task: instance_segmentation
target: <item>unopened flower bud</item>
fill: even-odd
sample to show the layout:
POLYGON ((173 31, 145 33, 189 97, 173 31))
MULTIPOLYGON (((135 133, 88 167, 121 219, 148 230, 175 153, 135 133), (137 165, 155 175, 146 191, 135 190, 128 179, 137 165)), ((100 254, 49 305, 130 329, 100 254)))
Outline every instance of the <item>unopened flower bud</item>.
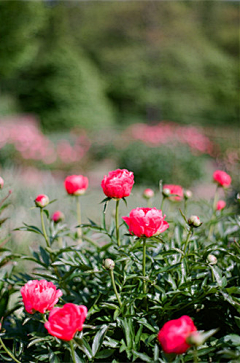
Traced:
POLYGON ((111 259, 105 259, 104 263, 104 267, 109 270, 113 270, 115 266, 115 262, 111 259))
POLYGON ((171 190, 168 188, 164 188, 162 192, 162 193, 164 197, 168 197, 171 193, 171 190))
POLYGON ((192 198, 192 191, 188 190, 184 190, 184 197, 186 200, 192 198))
POLYGON ((2 189, 4 185, 4 181, 0 176, 0 189, 2 189))
POLYGON ((64 220, 65 216, 64 215, 61 211, 56 211, 56 213, 55 211, 51 217, 51 219, 54 223, 58 223, 64 220))
POLYGON ((143 197, 146 199, 150 199, 150 198, 154 197, 154 191, 152 189, 148 188, 146 189, 145 189, 143 193, 143 197))
POLYGON ((192 215, 188 220, 188 221, 189 226, 196 228, 200 226, 201 226, 202 222, 200 220, 198 216, 196 216, 192 215))
POLYGON ((217 203, 216 210, 221 210, 225 208, 226 206, 226 202, 223 200, 219 200, 217 203))
POLYGON ((218 261, 216 256, 215 256, 211 254, 210 253, 207 257, 207 260, 211 266, 212 265, 217 264, 218 261))
POLYGON ((35 203, 37 207, 43 208, 46 207, 49 203, 49 199, 47 195, 38 195, 36 199, 35 198, 35 203))
POLYGON ((237 202, 239 202, 240 204, 240 193, 237 193, 236 198, 237 202))
POLYGON ((200 333, 198 331, 194 331, 196 332, 193 332, 188 336, 186 340, 187 344, 192 345, 199 346, 203 345, 203 344, 205 341, 204 336, 200 333))

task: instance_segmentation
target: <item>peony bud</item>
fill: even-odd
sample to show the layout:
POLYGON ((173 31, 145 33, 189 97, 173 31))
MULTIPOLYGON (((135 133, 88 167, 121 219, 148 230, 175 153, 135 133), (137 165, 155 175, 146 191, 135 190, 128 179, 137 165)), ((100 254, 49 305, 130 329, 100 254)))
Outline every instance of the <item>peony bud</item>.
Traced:
POLYGON ((61 211, 56 211, 56 213, 55 211, 51 217, 51 219, 54 223, 58 223, 64 220, 65 216, 64 215, 61 211))
POLYGON ((226 206, 226 202, 223 200, 219 200, 217 203, 216 210, 221 210, 225 208, 226 206))
POLYGON ((35 198, 35 203, 37 207, 43 208, 46 207, 49 203, 49 199, 47 195, 38 195, 36 199, 35 198))
POLYGON ((149 189, 145 189, 143 193, 143 197, 146 199, 150 199, 150 198, 154 197, 154 191, 152 189, 148 188, 149 189))
POLYGON ((196 216, 192 215, 188 220, 189 227, 190 226, 196 228, 200 227, 202 224, 202 223, 199 218, 200 217, 196 216))
POLYGON ((237 193, 236 198, 237 202, 239 202, 240 204, 240 193, 237 193))
POLYGON ((4 185, 4 181, 0 176, 0 189, 2 189, 4 185))
POLYGON ((211 266, 212 265, 217 264, 218 261, 216 256, 215 256, 211 254, 210 253, 207 257, 207 260, 211 266))
POLYGON ((164 188, 162 192, 162 193, 164 197, 168 197, 171 193, 170 189, 168 188, 164 188))
POLYGON ((104 267, 109 270, 113 270, 115 266, 115 262, 111 259, 105 259, 104 263, 104 267))
POLYGON ((205 341, 204 336, 200 333, 198 331, 194 331, 196 332, 193 332, 187 337, 186 342, 190 345, 199 346, 203 345, 203 344, 205 341))
POLYGON ((188 190, 184 190, 184 196, 185 200, 192 198, 192 191, 188 190))

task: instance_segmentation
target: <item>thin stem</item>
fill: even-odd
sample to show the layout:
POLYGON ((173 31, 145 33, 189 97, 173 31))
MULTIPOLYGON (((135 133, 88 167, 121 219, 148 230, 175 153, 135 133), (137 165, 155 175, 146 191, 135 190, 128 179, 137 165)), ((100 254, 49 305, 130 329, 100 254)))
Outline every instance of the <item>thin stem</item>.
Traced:
POLYGON ((193 353, 194 363, 198 363, 198 356, 197 349, 195 346, 193 349, 193 353))
POLYGON ((119 295, 117 291, 117 290, 114 277, 114 273, 112 269, 108 270, 110 271, 110 274, 113 287, 115 294, 119 303, 120 307, 122 307, 122 303, 119 295))
POLYGON ((116 203, 116 211, 115 216, 116 232, 116 237, 118 246, 120 247, 120 243, 119 230, 119 200, 117 200, 116 203))
POLYGON ((15 362, 20 363, 21 363, 8 349, 3 342, 1 338, 0 337, 0 342, 2 346, 5 351, 15 362))
MULTIPOLYGON (((77 219, 78 225, 81 225, 81 213, 80 198, 78 195, 76 198, 77 214, 77 219)), ((78 227, 77 231, 78 239, 78 240, 79 245, 82 241, 82 231, 81 227, 78 227)))
POLYGON ((164 200, 165 202, 166 197, 164 196, 163 196, 160 209, 163 210, 164 200))
MULTIPOLYGON (((212 216, 210 220, 211 221, 216 213, 216 210, 218 198, 218 190, 219 186, 217 185, 214 197, 213 206, 213 211, 212 216)), ((214 228, 214 224, 211 224, 210 226, 208 238, 210 239, 213 234, 214 228)))
POLYGON ((147 200, 147 207, 150 208, 152 207, 152 202, 150 198, 147 200))
POLYGON ((181 262, 182 260, 185 255, 186 251, 189 241, 189 240, 191 236, 193 231, 193 227, 190 227, 187 237, 186 241, 185 242, 183 253, 182 257, 181 258, 181 262))
POLYGON ((44 237, 47 245, 47 247, 51 248, 46 232, 44 221, 43 212, 43 208, 40 208, 41 223, 44 237))
POLYGON ((77 363, 75 356, 74 348, 73 343, 72 339, 71 341, 70 339, 69 343, 71 350, 71 354, 73 362, 73 363, 77 363))
POLYGON ((186 217, 187 214, 187 201, 185 198, 184 203, 184 213, 186 217))
MULTIPOLYGON (((146 238, 143 238, 143 259, 142 270, 143 276, 145 279, 146 273, 146 238)), ((146 286, 146 282, 144 278, 143 287, 143 293, 146 294, 147 290, 146 286)))

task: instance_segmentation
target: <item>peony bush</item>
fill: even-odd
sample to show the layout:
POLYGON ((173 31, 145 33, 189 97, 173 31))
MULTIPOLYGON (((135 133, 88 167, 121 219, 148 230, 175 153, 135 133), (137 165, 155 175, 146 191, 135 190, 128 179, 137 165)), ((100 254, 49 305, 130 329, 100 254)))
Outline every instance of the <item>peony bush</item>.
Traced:
MULTIPOLYGON (((61 363, 110 362, 114 363, 133 362, 220 362, 238 362, 240 358, 240 287, 240 243, 239 238, 240 216, 235 213, 239 199, 235 198, 235 206, 230 207, 226 201, 218 199, 219 189, 223 189, 226 196, 231 192, 231 176, 219 169, 212 176, 217 189, 211 200, 197 202, 191 192, 178 184, 163 184, 158 194, 148 188, 142 191, 143 197, 136 208, 129 211, 127 204, 135 185, 133 172, 125 169, 116 169, 104 176, 101 184, 103 193, 102 203, 96 202, 100 209, 101 224, 89 219, 89 223, 81 224, 81 200, 88 187, 88 178, 82 175, 70 175, 63 182, 67 198, 75 198, 76 212, 73 218, 74 229, 64 223, 64 201, 61 209, 50 215, 48 208, 54 202, 50 195, 42 194, 35 197, 35 206, 31 205, 36 216, 36 225, 25 224, 15 230, 38 234, 42 239, 42 244, 29 255, 14 255, 2 247, 1 253, 7 253, 7 258, 33 263, 34 267, 31 273, 13 271, 2 276, 1 283, 15 298, 5 303, 1 313, 0 351, 1 361, 36 363, 40 362, 61 363), (192 209, 197 211, 193 214, 189 214, 190 204, 192 209), (119 204, 126 211, 120 214, 119 204)), ((4 182, 0 193, 4 192, 4 182)))

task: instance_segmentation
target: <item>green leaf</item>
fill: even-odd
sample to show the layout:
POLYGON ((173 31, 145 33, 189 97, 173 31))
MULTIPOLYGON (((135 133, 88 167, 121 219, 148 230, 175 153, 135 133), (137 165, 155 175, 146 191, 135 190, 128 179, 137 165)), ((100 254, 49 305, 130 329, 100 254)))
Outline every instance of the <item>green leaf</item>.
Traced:
POLYGON ((98 352, 101 347, 104 337, 108 328, 108 326, 107 325, 103 325, 102 327, 97 333, 94 338, 92 345, 92 355, 94 358, 97 352, 98 352))
POLYGON ((103 350, 97 353, 95 357, 97 359, 102 359, 110 357, 115 351, 115 349, 103 349, 103 350))
POLYGON ((92 352, 91 348, 88 343, 83 337, 83 339, 75 337, 74 340, 80 349, 81 350, 82 350, 91 361, 92 358, 92 352))
POLYGON ((153 361, 153 359, 149 357, 149 356, 144 353, 139 353, 135 351, 133 351, 134 354, 143 361, 146 362, 152 363, 153 361))

